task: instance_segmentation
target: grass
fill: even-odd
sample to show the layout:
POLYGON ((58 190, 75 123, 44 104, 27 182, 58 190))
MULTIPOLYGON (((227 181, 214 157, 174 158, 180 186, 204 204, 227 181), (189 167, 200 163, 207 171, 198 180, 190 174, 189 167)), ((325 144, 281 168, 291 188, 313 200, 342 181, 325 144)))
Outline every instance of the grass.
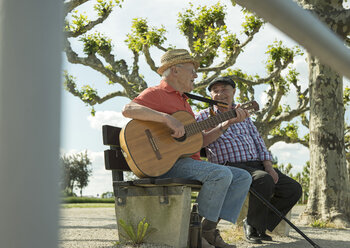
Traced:
POLYGON ((244 240, 243 235, 243 226, 233 226, 232 224, 232 228, 226 229, 220 232, 221 235, 224 240, 225 241, 229 243, 233 243, 235 242, 244 240))
POLYGON ((115 199, 113 198, 100 198, 82 197, 64 197, 66 198, 62 198, 61 202, 64 203, 114 203, 115 201, 115 199))
POLYGON ((316 220, 314 222, 310 224, 311 227, 318 228, 337 228, 335 224, 328 221, 316 220))
POLYGON ((114 203, 62 203, 61 206, 61 208, 113 208, 115 207, 114 203))

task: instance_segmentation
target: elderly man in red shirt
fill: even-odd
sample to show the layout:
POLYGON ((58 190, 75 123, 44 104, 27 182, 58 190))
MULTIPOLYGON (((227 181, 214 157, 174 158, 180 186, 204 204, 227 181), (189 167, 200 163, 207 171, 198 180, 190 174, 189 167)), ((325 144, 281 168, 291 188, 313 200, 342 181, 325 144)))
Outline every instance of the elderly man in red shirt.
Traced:
MULTIPOLYGON (((201 181, 203 185, 200 191, 197 199, 199 210, 199 214, 204 218, 202 228, 202 247, 209 247, 232 248, 237 246, 225 243, 221 237, 217 228, 217 223, 222 219, 235 223, 237 219, 243 203, 251 183, 251 177, 249 173, 244 170, 233 167, 227 167, 212 163, 200 160, 199 152, 189 157, 183 157, 179 158, 170 170, 159 177, 183 178, 201 181)), ((184 125, 178 120, 171 115, 177 111, 186 111, 195 117, 184 93, 192 91, 194 86, 194 81, 197 76, 196 71, 199 65, 190 55, 187 50, 181 49, 175 49, 167 52, 161 57, 161 65, 158 70, 158 74, 162 75, 162 79, 159 85, 154 87, 149 88, 144 91, 130 103, 125 106, 123 110, 123 115, 129 118, 163 123, 169 127, 172 131, 171 135, 175 138, 179 138, 185 135, 184 125)), ((218 126, 207 132, 203 132, 203 141, 204 147, 222 135, 222 130, 233 123, 241 122, 248 116, 247 112, 237 107, 237 117, 224 122, 218 126)))

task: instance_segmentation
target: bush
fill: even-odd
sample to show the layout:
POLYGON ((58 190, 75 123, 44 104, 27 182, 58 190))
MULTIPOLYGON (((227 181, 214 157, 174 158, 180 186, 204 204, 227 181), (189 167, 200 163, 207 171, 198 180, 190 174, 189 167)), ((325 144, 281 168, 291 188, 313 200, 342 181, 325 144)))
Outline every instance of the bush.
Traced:
POLYGON ((82 197, 64 197, 66 198, 62 198, 62 203, 115 203, 114 198, 100 198, 82 197))

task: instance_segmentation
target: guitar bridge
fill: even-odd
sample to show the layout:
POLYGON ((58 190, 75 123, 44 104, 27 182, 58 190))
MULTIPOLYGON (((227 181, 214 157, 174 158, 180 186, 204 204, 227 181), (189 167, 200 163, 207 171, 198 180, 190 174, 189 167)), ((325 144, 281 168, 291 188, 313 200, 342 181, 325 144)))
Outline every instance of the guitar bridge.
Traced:
POLYGON ((158 147, 149 129, 146 129, 145 132, 148 138, 148 140, 150 143, 155 154, 157 159, 159 160, 163 158, 162 157, 161 155, 158 147))

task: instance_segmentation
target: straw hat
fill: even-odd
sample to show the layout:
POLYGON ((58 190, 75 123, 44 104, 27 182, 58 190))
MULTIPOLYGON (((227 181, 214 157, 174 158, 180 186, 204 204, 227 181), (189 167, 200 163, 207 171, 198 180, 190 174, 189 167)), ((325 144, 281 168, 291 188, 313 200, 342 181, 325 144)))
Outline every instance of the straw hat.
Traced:
POLYGON ((170 50, 165 53, 161 58, 161 65, 158 69, 157 72, 161 75, 167 69, 172 66, 177 64, 188 63, 193 63, 196 69, 199 67, 199 63, 193 59, 193 58, 186 49, 174 49, 174 50, 170 50))

